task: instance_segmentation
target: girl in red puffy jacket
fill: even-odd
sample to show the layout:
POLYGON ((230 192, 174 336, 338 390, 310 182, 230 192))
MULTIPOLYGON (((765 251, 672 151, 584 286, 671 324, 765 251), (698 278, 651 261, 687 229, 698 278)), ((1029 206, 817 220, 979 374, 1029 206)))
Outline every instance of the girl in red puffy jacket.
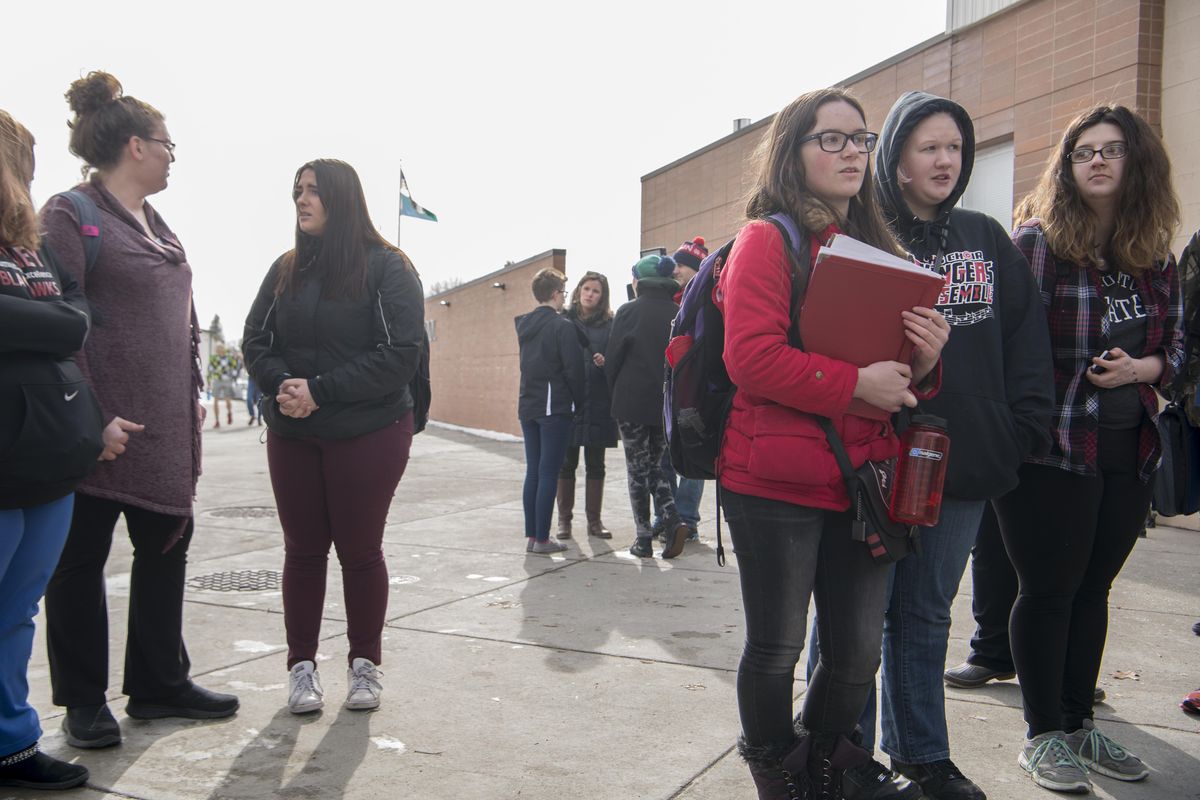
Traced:
POLYGON ((861 104, 844 90, 828 89, 803 94, 778 114, 760 146, 758 176, 747 207, 749 222, 739 233, 718 285, 726 323, 725 363, 738 390, 728 419, 718 469, 727 518, 738 559, 747 631, 737 684, 743 735, 739 744, 762 798, 789 797, 789 785, 838 783, 845 798, 920 798, 918 786, 893 776, 860 747, 854 729, 879 664, 888 567, 875 563, 863 543, 851 540, 849 502, 836 461, 814 414, 831 418, 855 466, 896 455, 899 446, 891 425, 845 413, 853 398, 893 413, 934 392, 939 379, 938 362, 950 328, 936 311, 917 307, 901 316, 915 349, 912 363, 878 362, 862 368, 789 345, 791 268, 780 233, 766 218, 779 212, 793 217, 804 233, 802 244, 813 253, 835 233, 844 233, 879 248, 900 253, 881 216, 873 193, 868 156, 878 137, 867 129, 861 104), (791 702, 795 667, 802 650, 810 595, 816 598, 823 654, 807 690, 802 717, 793 722, 791 702))

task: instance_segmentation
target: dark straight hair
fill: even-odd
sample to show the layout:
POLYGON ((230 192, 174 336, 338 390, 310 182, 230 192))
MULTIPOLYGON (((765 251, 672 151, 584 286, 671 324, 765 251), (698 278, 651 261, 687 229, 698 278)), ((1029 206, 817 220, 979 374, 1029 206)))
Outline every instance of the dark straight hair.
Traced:
MULTIPOLYGON (((302 165, 296 172, 293 184, 293 200, 298 197, 300 177, 307 170, 313 170, 321 203, 326 213, 326 225, 321 237, 304 233, 296 223, 294 248, 284 255, 275 288, 276 296, 294 288, 301 270, 309 270, 322 281, 324 297, 329 299, 351 297, 361 294, 366 289, 367 263, 370 250, 376 247, 401 252, 380 234, 371 221, 359 175, 350 164, 336 159, 316 159, 302 165)), ((407 269, 413 269, 406 256, 403 260, 407 269)))

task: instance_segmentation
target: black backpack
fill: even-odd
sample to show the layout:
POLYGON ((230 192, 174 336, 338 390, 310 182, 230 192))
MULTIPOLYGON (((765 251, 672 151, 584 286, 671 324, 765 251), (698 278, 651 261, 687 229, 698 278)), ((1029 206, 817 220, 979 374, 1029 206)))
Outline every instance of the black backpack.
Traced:
MULTIPOLYGON (((664 426, 671 462, 676 472, 685 478, 712 480, 716 479, 716 466, 726 421, 736 390, 727 372, 723 358, 725 328, 723 314, 716 304, 713 295, 722 270, 734 243, 736 236, 707 257, 685 289, 679 311, 673 323, 666 355, 664 394, 664 426)), ((809 270, 800 266, 797 258, 804 258, 806 266, 809 255, 799 228, 789 216, 775 213, 767 219, 780 231, 792 269, 792 288, 790 306, 790 331, 796 329, 801 298, 806 287, 809 270)), ((717 558, 720 565, 725 562, 721 534, 720 485, 716 486, 717 524, 717 558)))

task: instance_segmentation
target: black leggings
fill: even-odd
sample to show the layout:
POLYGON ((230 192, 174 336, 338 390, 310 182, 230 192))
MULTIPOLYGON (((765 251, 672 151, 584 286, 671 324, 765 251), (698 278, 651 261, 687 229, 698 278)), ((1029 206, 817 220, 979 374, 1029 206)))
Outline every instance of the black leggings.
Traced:
MULTIPOLYGON (((585 476, 586 480, 603 480, 606 474, 605 467, 605 446, 584 446, 585 476)), ((559 474, 559 479, 574 481, 579 459, 580 446, 572 445, 567 448, 563 465, 559 474)))
POLYGON ((879 666, 889 568, 873 561, 865 544, 851 539, 849 513, 807 507, 722 490, 722 502, 738 562, 746 629, 746 640, 737 675, 738 706, 745 738, 752 746, 791 742, 795 668, 805 643, 809 597, 815 598, 821 653, 804 698, 803 723, 811 731, 850 734, 865 706, 879 666))
POLYGON ((1060 729, 1071 733, 1092 717, 1093 696, 1107 634, 1109 590, 1138 538, 1150 504, 1153 484, 1142 483, 1137 474, 1139 430, 1100 430, 1097 474, 1087 477, 1049 466, 1026 464, 1021 469, 1019 487, 995 502, 1004 543, 1019 578, 1019 593, 1010 618, 1011 648, 1021 686, 1029 737, 1060 729))

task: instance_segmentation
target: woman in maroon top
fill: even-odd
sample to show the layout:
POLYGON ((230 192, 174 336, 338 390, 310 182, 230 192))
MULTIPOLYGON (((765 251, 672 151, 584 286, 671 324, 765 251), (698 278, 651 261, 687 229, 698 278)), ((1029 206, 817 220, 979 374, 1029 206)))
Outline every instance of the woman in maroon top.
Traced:
POLYGON ((238 698, 206 691, 192 683, 181 629, 187 549, 193 532, 192 503, 199 472, 202 411, 199 402, 198 326, 191 298, 192 273, 180 242, 145 198, 165 189, 174 149, 160 111, 122 92, 120 83, 108 73, 94 72, 74 82, 66 95, 72 109, 70 150, 84 161, 91 179, 75 188, 77 199, 98 209, 99 226, 84 225, 72 201, 60 194, 41 211, 48 241, 66 269, 83 290, 93 313, 93 328, 79 358, 80 368, 97 395, 105 424, 102 461, 78 490, 68 540, 46 594, 47 636, 54 703, 68 707, 63 729, 70 745, 89 749, 119 743, 121 731, 106 704, 109 648, 104 570, 116 522, 123 514, 133 546, 123 692, 130 696, 125 712, 133 718, 217 718, 235 713, 238 698), (99 255, 89 267, 84 237, 100 235, 99 255))

